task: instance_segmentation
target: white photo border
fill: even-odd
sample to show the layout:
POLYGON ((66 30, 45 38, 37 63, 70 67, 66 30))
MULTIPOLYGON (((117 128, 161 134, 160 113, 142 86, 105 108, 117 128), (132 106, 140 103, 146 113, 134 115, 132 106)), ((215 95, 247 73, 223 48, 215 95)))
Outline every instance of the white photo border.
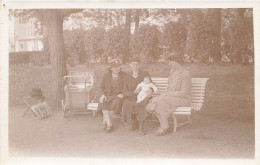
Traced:
POLYGON ((187 1, 117 1, 110 0, 106 1, 69 1, 59 0, 53 1, 49 0, 41 1, 30 1, 18 0, 16 1, 9 1, 1 2, 0 11, 0 29, 1 33, 0 38, 0 81, 0 99, 1 121, 0 125, 1 137, 0 136, 1 158, 0 163, 3 164, 75 164, 122 164, 134 164, 132 163, 143 164, 149 163, 156 164, 208 164, 234 164, 238 165, 247 164, 247 165, 260 164, 259 157, 260 159, 260 144, 258 139, 260 139, 260 129, 259 125, 260 109, 260 64, 259 66, 260 58, 260 31, 259 33, 260 27, 259 23, 260 17, 260 1, 257 0, 253 1, 222 1, 198 1, 200 0, 187 1), (153 159, 155 158, 147 159, 106 159, 90 158, 86 159, 74 158, 27 158, 9 157, 8 146, 8 72, 9 65, 8 54, 8 9, 19 9, 28 9, 57 8, 61 9, 70 8, 145 8, 222 8, 253 8, 254 30, 255 71, 255 159, 153 159))

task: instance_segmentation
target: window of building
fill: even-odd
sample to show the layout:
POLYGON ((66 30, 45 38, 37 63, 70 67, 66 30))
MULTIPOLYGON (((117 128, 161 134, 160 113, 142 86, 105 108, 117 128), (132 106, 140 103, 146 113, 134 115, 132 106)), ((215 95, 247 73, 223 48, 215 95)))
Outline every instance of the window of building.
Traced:
POLYGON ((20 50, 23 50, 24 48, 24 43, 20 43, 19 48, 20 46, 20 50))
POLYGON ((27 51, 33 51, 34 49, 34 42, 32 41, 27 41, 27 51))

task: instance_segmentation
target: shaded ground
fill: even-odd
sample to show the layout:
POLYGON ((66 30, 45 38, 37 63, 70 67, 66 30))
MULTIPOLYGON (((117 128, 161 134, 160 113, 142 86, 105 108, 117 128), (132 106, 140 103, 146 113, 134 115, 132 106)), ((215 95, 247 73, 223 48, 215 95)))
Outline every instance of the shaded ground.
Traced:
POLYGON ((171 134, 161 137, 156 137, 152 135, 152 131, 157 127, 158 123, 150 121, 146 123, 145 127, 147 135, 143 136, 139 136, 137 131, 132 132, 122 126, 119 119, 114 119, 115 132, 107 134, 102 131, 102 119, 100 113, 96 118, 91 115, 73 115, 69 118, 63 118, 61 112, 55 111, 51 117, 43 120, 37 120, 29 112, 25 117, 20 117, 24 111, 24 107, 11 107, 9 111, 9 138, 10 156, 20 157, 21 156, 40 157, 44 156, 53 157, 122 157, 126 158, 133 157, 139 157, 190 158, 254 158, 254 123, 234 120, 223 120, 215 119, 202 113, 197 113, 192 116, 193 124, 184 126, 178 129, 175 134, 171 134))

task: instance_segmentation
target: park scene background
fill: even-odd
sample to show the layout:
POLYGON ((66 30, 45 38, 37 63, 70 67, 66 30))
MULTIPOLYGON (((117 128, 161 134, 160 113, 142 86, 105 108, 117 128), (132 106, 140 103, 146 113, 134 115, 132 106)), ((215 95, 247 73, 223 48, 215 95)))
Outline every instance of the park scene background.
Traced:
MULTIPOLYGON (((23 49, 30 47, 29 51, 20 50, 22 41, 18 39, 11 45, 14 51, 9 53, 9 144, 11 156, 70 156, 75 157, 102 156, 113 157, 117 155, 121 157, 141 157, 152 156, 156 157, 205 158, 253 158, 255 141, 254 134, 254 51, 253 28, 253 9, 123 9, 49 10, 10 10, 10 20, 21 19, 21 24, 34 19, 31 24, 34 28, 31 34, 40 38, 40 46, 34 47, 23 41, 23 49), (183 56, 185 62, 184 66, 190 71, 192 77, 209 78, 206 89, 204 104, 200 112, 192 115, 193 124, 180 129, 175 134, 164 137, 154 137, 148 133, 144 138, 123 128, 118 120, 113 121, 117 124, 116 131, 108 136, 101 131, 101 114, 94 118, 90 115, 73 116, 68 119, 64 119, 59 108, 63 93, 63 77, 71 71, 77 71, 94 72, 95 81, 99 81, 101 74, 108 68, 107 59, 110 55, 119 57, 123 63, 123 71, 129 71, 128 60, 135 55, 141 59, 141 67, 153 76, 162 77, 167 77, 170 70, 163 59, 170 54, 177 54, 183 56), (28 95, 33 87, 40 87, 49 104, 53 109, 53 116, 43 121, 36 120, 29 114, 25 117, 21 118, 24 106, 20 98, 28 95), (71 137, 76 137, 77 145, 71 137), (32 132, 38 132, 32 136, 32 132)), ((147 133, 151 131, 159 124, 150 122, 146 124, 147 133)))

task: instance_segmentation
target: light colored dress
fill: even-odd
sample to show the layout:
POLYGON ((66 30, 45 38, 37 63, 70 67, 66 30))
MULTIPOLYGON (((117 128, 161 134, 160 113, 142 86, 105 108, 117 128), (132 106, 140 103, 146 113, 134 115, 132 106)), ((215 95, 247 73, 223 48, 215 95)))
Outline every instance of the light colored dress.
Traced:
POLYGON ((178 108, 176 107, 185 106, 190 106, 191 104, 191 85, 192 87, 191 77, 189 73, 190 72, 183 68, 181 71, 177 72, 173 69, 170 73, 168 78, 168 82, 166 92, 161 95, 157 97, 157 103, 155 112, 159 114, 161 116, 167 118, 178 108))
POLYGON ((148 97, 148 93, 149 95, 148 91, 151 89, 153 89, 154 92, 157 92, 157 88, 153 83, 145 84, 144 82, 140 82, 142 83, 139 83, 136 89, 136 91, 137 91, 139 92, 137 96, 137 103, 141 102, 143 100, 147 97, 148 97))

